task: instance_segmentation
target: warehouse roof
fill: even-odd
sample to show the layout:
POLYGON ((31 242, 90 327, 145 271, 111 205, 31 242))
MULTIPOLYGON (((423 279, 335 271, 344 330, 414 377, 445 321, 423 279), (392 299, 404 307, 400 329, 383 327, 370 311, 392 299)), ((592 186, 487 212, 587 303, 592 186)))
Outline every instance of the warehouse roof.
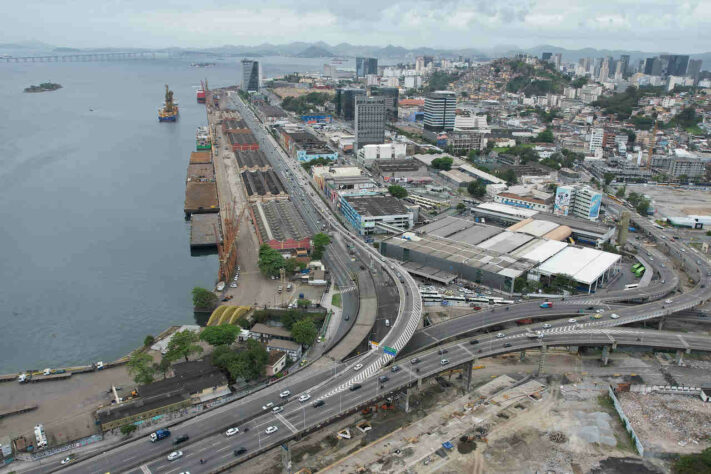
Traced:
POLYGON ((589 285, 596 281, 601 275, 621 259, 620 255, 589 248, 585 248, 569 246, 559 252, 539 266, 540 274, 547 275, 562 274, 570 277, 581 283, 589 285))
MULTIPOLYGON (((528 218, 538 214, 538 211, 515 207, 493 202, 488 202, 475 207, 479 209, 506 214, 519 217, 528 218)), ((548 215, 545 217, 549 217, 548 215)))
POLYGON ((524 233, 538 237, 540 237, 555 229, 560 226, 558 224, 553 222, 541 220, 533 220, 516 229, 515 228, 516 232, 524 233))
POLYGON ((504 231, 488 239, 477 244, 478 247, 486 249, 491 249, 498 252, 505 253, 509 253, 513 251, 533 239, 533 237, 525 234, 504 231))
POLYGON ((512 253, 513 256, 520 257, 540 263, 547 260, 568 246, 568 243, 551 240, 536 239, 524 245, 512 253))
POLYGON ((495 176, 485 172, 473 166, 467 164, 463 164, 458 167, 461 171, 473 177, 487 181, 491 183, 498 184, 505 184, 506 181, 495 176))
POLYGON ((400 200, 391 196, 349 196, 342 198, 362 216, 401 215, 411 213, 400 200))

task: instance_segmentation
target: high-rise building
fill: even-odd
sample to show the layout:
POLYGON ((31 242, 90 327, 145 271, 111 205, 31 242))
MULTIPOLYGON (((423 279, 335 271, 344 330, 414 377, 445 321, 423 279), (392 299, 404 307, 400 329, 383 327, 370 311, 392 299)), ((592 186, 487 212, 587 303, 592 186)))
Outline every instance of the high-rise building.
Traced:
POLYGON ((557 53, 551 58, 556 70, 559 70, 561 66, 562 62, 562 55, 561 53, 557 53))
POLYGON ((603 147, 604 135, 604 128, 594 128, 591 132, 589 144, 589 151, 594 154, 597 149, 603 147))
POLYGON ((354 153, 357 153, 360 148, 369 144, 380 144, 384 143, 385 137, 385 124, 386 110, 384 97, 373 97, 355 96, 355 109, 354 126, 355 134, 354 153))
POLYGON ((243 59, 241 62, 243 70, 242 83, 242 90, 249 92, 258 92, 260 88, 262 79, 261 65, 258 61, 247 59, 243 59))
POLYGON ((385 100, 386 118, 391 121, 396 121, 398 117, 399 87, 374 87, 376 86, 370 88, 370 95, 373 97, 383 97, 385 100))
POLYGON ((345 120, 350 121, 354 120, 355 114, 355 97, 366 94, 365 89, 345 88, 340 88, 336 90, 336 114, 345 120))
POLYGON ((541 59, 543 61, 548 61, 551 59, 552 55, 552 53, 550 52, 542 52, 541 59))
POLYGON ((377 58, 356 57, 356 75, 358 78, 365 77, 370 74, 377 75, 378 71, 378 62, 377 58))
POLYGON ((424 72, 425 66, 425 62, 424 57, 416 57, 415 68, 416 73, 420 74, 424 72))
POLYGON ((656 57, 651 58, 647 58, 645 61, 644 70, 644 75, 660 76, 662 73, 662 64, 660 58, 656 57))
POLYGON ((607 58, 604 58, 601 64, 600 71, 598 79, 600 82, 604 82, 608 80, 609 79, 610 67, 610 58, 605 57, 607 58))
POLYGON ((600 207, 602 202, 602 193, 587 186, 559 186, 556 191, 554 203, 554 214, 566 216, 571 215, 591 220, 596 220, 599 216, 600 207))
POLYGON ((682 76, 686 75, 686 73, 689 61, 689 55, 663 55, 659 57, 666 63, 665 75, 674 76, 682 76))
POLYGON ((623 78, 624 77, 628 77, 630 73, 630 55, 621 55, 619 62, 623 65, 620 67, 623 78))
POLYGON ((702 63, 703 62, 700 58, 695 60, 690 60, 688 64, 688 69, 687 67, 686 75, 695 79, 698 77, 701 71, 702 63))
POLYGON ((424 130, 437 131, 450 131, 454 129, 456 104, 456 93, 449 91, 437 91, 429 94, 425 99, 424 122, 424 130))

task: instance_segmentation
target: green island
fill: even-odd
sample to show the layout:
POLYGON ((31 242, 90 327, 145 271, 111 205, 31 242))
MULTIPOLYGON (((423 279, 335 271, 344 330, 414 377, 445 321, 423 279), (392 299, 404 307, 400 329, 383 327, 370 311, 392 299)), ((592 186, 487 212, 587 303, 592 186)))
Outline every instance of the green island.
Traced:
POLYGON ((29 93, 43 92, 50 91, 54 91, 62 88, 62 85, 56 83, 46 82, 38 85, 32 85, 24 89, 24 92, 29 93))

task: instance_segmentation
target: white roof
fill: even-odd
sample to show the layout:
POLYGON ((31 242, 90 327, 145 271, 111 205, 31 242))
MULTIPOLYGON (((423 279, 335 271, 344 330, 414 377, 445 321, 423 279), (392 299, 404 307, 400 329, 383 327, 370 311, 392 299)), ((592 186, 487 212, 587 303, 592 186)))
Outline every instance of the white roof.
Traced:
POLYGON ((538 237, 542 236, 560 226, 558 224, 553 222, 541 220, 534 220, 515 230, 518 232, 524 233, 538 237))
POLYGON ((547 260, 568 246, 569 245, 565 242, 551 240, 537 239, 536 240, 528 243, 512 253, 513 257, 528 259, 540 263, 547 260))
POLYGON ((467 164, 463 164, 458 167, 463 171, 468 174, 488 181, 494 184, 505 184, 506 181, 476 168, 467 164))
POLYGON ((539 266, 540 273, 546 275, 561 274, 566 275, 581 283, 588 285, 592 283, 596 280, 606 271, 618 261, 621 259, 620 255, 589 248, 582 248, 569 246, 559 252, 539 266))
POLYGON ((538 211, 510 206, 504 204, 492 202, 489 202, 481 204, 476 208, 480 209, 503 213, 520 217, 528 218, 538 214, 538 211))
POLYGON ((478 244, 477 247, 485 249, 490 249, 502 253, 508 253, 520 247, 532 239, 529 235, 507 231, 504 231, 478 244))

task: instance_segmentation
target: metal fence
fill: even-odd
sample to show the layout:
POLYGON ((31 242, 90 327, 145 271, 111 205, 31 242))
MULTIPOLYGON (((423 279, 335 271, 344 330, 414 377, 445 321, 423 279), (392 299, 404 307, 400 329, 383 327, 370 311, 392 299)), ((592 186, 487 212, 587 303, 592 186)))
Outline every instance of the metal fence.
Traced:
POLYGON ((60 453, 85 446, 99 441, 103 440, 103 436, 99 434, 97 434, 77 440, 61 446, 40 451, 32 454, 31 456, 32 460, 37 460, 60 453))

